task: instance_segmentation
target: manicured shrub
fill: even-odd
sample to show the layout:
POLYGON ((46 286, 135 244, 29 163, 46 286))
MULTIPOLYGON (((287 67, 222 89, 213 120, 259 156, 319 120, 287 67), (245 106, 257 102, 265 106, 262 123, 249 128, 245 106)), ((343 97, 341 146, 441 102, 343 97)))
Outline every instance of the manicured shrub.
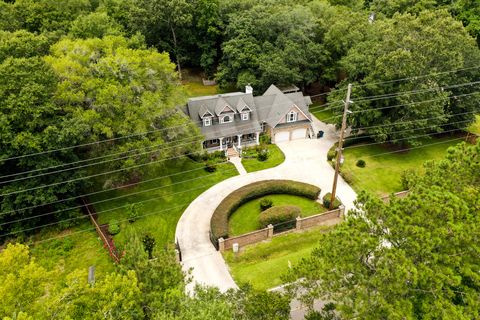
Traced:
POLYGON ((144 248, 148 255, 149 259, 152 259, 153 257, 153 252, 156 242, 154 237, 147 233, 148 234, 145 234, 142 240, 144 247, 144 248))
POLYGON ((212 238, 216 241, 219 237, 228 238, 228 220, 231 214, 243 204, 251 200, 272 194, 287 194, 301 196, 311 199, 316 200, 320 193, 321 189, 313 185, 289 180, 266 180, 264 181, 259 181, 243 187, 229 194, 219 205, 215 210, 212 216, 211 223, 211 228, 212 238))
POLYGON ((211 173, 215 172, 217 168, 216 167, 215 163, 212 161, 210 160, 205 163, 205 169, 206 171, 211 173))
POLYGON ((301 214, 301 209, 296 206, 275 206, 268 209, 261 213, 259 220, 260 224, 263 228, 267 227, 270 224, 274 225, 294 220, 301 214))
POLYGON ((264 211, 272 207, 273 203, 271 199, 268 198, 264 198, 260 201, 260 205, 261 211, 264 211))
POLYGON ((141 204, 135 203, 131 203, 133 204, 128 204, 126 207, 129 222, 131 223, 135 222, 140 214, 140 212, 141 204))
POLYGON ((262 162, 267 160, 269 156, 268 151, 264 149, 265 150, 260 150, 258 153, 257 157, 258 161, 261 161, 262 162))
MULTIPOLYGON (((328 193, 323 196, 323 204, 325 208, 329 209, 330 207, 331 197, 331 193, 328 193)), ((342 204, 338 198, 336 197, 334 201, 333 208, 331 209, 336 209, 342 204)))
POLYGON ((225 152, 223 151, 217 150, 219 151, 212 152, 210 155, 210 159, 212 159, 225 160, 226 158, 225 152))
POLYGON ((360 159, 356 162, 356 166, 362 168, 364 168, 366 166, 366 162, 362 159, 360 159))
POLYGON ((354 175, 353 177, 352 173, 348 172, 340 172, 340 174, 346 183, 351 184, 354 182, 354 175))
POLYGON ((336 156, 337 152, 336 150, 336 146, 332 147, 328 152, 327 155, 327 159, 328 161, 332 161, 336 156))
POLYGON ((120 232, 120 228, 119 223, 117 220, 110 220, 108 228, 108 232, 112 235, 115 235, 119 233, 120 232))

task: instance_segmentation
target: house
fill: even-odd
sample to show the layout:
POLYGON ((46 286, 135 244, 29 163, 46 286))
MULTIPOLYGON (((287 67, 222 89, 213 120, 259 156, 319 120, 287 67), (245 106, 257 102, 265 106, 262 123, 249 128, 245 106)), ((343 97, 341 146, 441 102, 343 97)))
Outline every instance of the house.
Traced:
POLYGON ((202 144, 205 149, 212 150, 225 150, 231 147, 236 148, 259 143, 259 135, 264 132, 270 135, 273 143, 277 143, 297 139, 304 139, 310 137, 313 133, 311 124, 312 120, 308 110, 311 100, 309 96, 305 96, 298 89, 284 92, 272 84, 261 96, 253 96, 253 90, 251 86, 246 86, 245 92, 237 92, 217 95, 192 98, 188 100, 187 113, 194 122, 198 124, 206 139, 202 144))

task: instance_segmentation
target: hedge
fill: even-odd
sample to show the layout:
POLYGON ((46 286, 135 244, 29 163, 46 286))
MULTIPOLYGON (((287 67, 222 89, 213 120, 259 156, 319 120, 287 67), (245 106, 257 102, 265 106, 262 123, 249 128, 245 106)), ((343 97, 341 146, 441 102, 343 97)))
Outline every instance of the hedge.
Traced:
POLYGON ((266 195, 275 194, 287 194, 301 196, 315 200, 319 197, 321 189, 313 185, 289 180, 266 180, 253 183, 238 189, 227 196, 214 211, 210 224, 212 236, 215 241, 221 237, 226 238, 228 237, 228 222, 230 215, 236 211, 241 205, 249 201, 266 195))
POLYGON ((301 213, 301 209, 297 206, 287 205, 282 206, 275 206, 266 210, 262 212, 259 219, 260 225, 264 228, 271 224, 273 225, 289 221, 295 220, 301 213))
MULTIPOLYGON (((323 204, 325 208, 329 209, 330 207, 331 198, 332 194, 329 192, 323 196, 323 204)), ((336 209, 341 205, 342 205, 341 201, 336 197, 334 201, 333 208, 331 209, 336 209)))

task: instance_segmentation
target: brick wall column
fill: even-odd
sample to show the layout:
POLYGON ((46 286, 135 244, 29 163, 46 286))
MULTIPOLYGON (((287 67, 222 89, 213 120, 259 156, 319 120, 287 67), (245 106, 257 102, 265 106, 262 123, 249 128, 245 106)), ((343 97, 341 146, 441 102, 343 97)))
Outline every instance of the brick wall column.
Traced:
POLYGON ((273 225, 271 224, 270 223, 267 227, 268 231, 267 229, 267 238, 270 239, 273 237, 273 225))
POLYGON ((296 230, 299 231, 302 229, 302 220, 304 220, 300 217, 297 217, 296 220, 296 230))
POLYGON ((337 216, 341 217, 344 216, 345 212, 345 207, 344 205, 340 205, 339 208, 339 215, 337 216))
POLYGON ((225 241, 223 237, 218 239, 219 249, 220 252, 224 252, 225 250, 225 246, 224 241, 225 241))

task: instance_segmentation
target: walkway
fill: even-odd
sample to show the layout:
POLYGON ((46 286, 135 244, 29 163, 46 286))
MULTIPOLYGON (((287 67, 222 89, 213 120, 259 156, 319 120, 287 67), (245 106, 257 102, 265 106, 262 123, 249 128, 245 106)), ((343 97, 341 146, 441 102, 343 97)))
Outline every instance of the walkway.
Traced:
POLYGON ((247 173, 247 172, 244 167, 241 161, 241 158, 237 156, 235 156, 229 158, 229 162, 230 162, 235 165, 236 168, 240 175, 246 175, 247 173))
MULTIPOLYGON (((313 126, 316 131, 322 130, 326 133, 322 139, 313 139, 299 140, 277 144, 285 154, 285 162, 274 168, 233 177, 223 181, 207 190, 194 200, 186 209, 178 222, 175 236, 179 243, 182 254, 182 266, 185 271, 191 270, 193 281, 186 289, 191 292, 195 283, 218 287, 222 291, 237 287, 229 272, 228 267, 220 254, 211 243, 209 238, 210 220, 214 210, 227 195, 241 187, 257 181, 272 179, 289 179, 316 185, 322 189, 321 196, 331 190, 334 172, 333 168, 327 163, 326 155, 331 146, 338 140, 337 135, 332 125, 326 125, 315 119, 313 126)), ((357 195, 353 190, 343 179, 339 178, 337 190, 337 194, 344 204, 347 210, 352 209, 357 195)))

